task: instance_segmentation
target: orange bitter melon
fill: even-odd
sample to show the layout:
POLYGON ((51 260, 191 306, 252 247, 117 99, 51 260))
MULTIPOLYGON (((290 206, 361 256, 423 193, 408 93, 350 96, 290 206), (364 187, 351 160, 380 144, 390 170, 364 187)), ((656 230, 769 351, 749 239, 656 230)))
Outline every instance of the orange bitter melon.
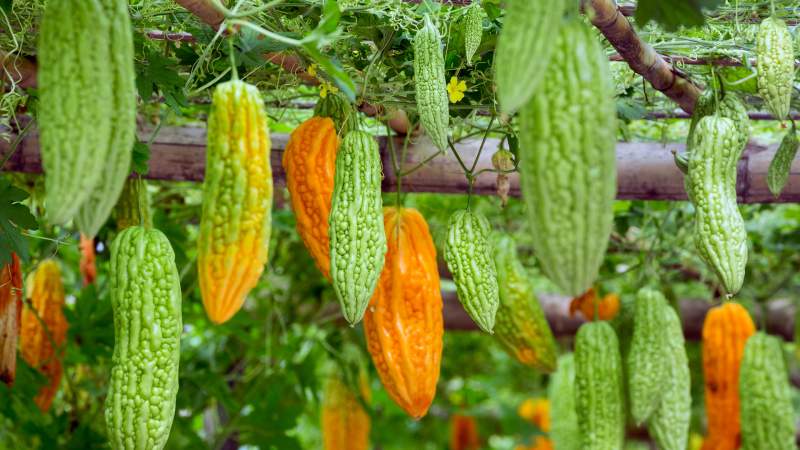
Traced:
POLYGON ((339 139, 332 119, 325 117, 312 117, 301 124, 292 133, 282 159, 282 163, 286 173, 287 187, 291 197, 291 203, 296 219, 298 232, 316 264, 325 277, 330 279, 330 256, 328 228, 334 182, 335 163, 337 150, 339 146, 339 139))
POLYGON ((324 450, 369 450, 370 417, 364 409, 362 402, 369 403, 370 399, 370 392, 365 372, 361 372, 359 379, 359 393, 349 386, 345 382, 338 374, 331 374, 325 382, 321 418, 322 426, 323 446, 324 450))
POLYGON ((198 240, 198 271, 203 303, 208 316, 214 323, 223 323, 232 317, 241 307, 247 295, 257 282, 267 260, 270 231, 273 188, 270 160, 271 147, 267 117, 259 91, 255 86, 236 80, 219 84, 214 93, 208 123, 207 163, 203 191, 203 207, 198 240))
POLYGON ((4 382, 9 385, 13 384, 16 372, 16 362, 17 344, 19 335, 20 319, 22 308, 22 277, 20 261, 16 254, 12 253, 11 262, 0 268, 0 381, 4 382))
POLYGON ((384 224, 388 249, 383 270, 364 318, 364 330, 368 349, 383 384, 391 398, 412 417, 417 419, 425 415, 435 395, 436 385, 439 378, 443 331, 442 302, 435 247, 426 222, 417 210, 409 208, 386 207, 384 211, 384 224))
POLYGON ((740 428, 739 370, 747 339, 755 333, 755 326, 747 310, 737 303, 727 302, 711 309, 705 319, 702 332, 702 345, 703 371, 705 383, 705 405, 708 427, 708 437, 705 441, 704 449, 736 449, 741 441, 740 428))
POLYGON ((48 410, 58 389, 62 373, 61 359, 66 338, 67 324, 63 311, 65 296, 59 266, 54 260, 49 259, 40 263, 27 287, 27 296, 30 303, 23 311, 21 321, 21 331, 20 335, 22 356, 29 365, 40 370, 50 381, 43 387, 35 399, 36 403, 43 412, 48 410))
POLYGON ((81 233, 79 245, 81 256, 79 266, 80 271, 84 285, 92 284, 95 280, 97 275, 96 264, 95 246, 93 238, 92 238, 81 233))

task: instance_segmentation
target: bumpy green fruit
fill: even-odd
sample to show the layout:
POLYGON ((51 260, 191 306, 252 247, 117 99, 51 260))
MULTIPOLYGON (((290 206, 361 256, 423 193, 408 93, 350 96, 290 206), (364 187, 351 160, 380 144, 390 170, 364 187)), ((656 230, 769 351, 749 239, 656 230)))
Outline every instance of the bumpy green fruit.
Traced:
POLYGON ((571 352, 558 358, 557 370, 551 378, 548 388, 548 394, 550 406, 550 416, 551 426, 549 434, 555 448, 561 450, 580 450, 582 441, 578 421, 575 399, 575 370, 574 357, 571 352))
POLYGON ((649 432, 661 450, 683 450, 687 448, 691 415, 691 377, 684 342, 682 326, 677 313, 664 301, 662 305, 662 322, 660 326, 666 344, 664 349, 665 353, 659 355, 665 363, 666 370, 660 384, 661 393, 659 405, 650 416, 647 422, 649 432))
POLYGON ((337 154, 333 193, 329 218, 330 258, 330 272, 334 290, 341 305, 344 317, 352 325, 361 320, 374 291, 384 264, 384 258, 387 248, 383 219, 381 182, 382 176, 382 165, 377 143, 371 135, 361 131, 352 131, 346 135, 337 154))
POLYGON ((482 330, 492 333, 495 323, 495 317, 500 301, 496 269, 489 240, 490 224, 483 215, 469 210, 459 210, 450 217, 444 257, 456 285, 458 297, 468 314, 482 330))
POLYGON ((441 47, 441 37, 438 30, 426 14, 423 27, 417 32, 413 42, 414 52, 414 59, 413 63, 415 76, 416 100, 420 122, 436 147, 445 152, 448 146, 449 110, 443 51, 441 47))
POLYGON ((612 327, 606 321, 584 323, 580 328, 575 339, 575 368, 576 406, 582 439, 582 449, 587 450, 612 450, 621 448, 624 441, 625 418, 622 379, 622 365, 617 336, 612 327))
POLYGON ((780 194, 788 180, 792 163, 800 146, 798 139, 794 122, 792 122, 792 127, 787 132, 782 141, 768 169, 767 182, 769 188, 772 194, 777 198, 780 194))
POLYGON ((739 384, 740 396, 742 450, 787 450, 796 449, 795 441, 794 410, 792 404, 792 395, 780 342, 775 337, 759 332, 749 338, 746 344, 740 370, 739 384))
MULTIPOLYGON (((690 148, 693 141, 694 131, 699 121, 703 118, 709 115, 715 115, 733 120, 736 129, 739 157, 744 150, 750 137, 750 121, 746 106, 739 96, 733 93, 726 93, 723 97, 717 98, 722 94, 715 94, 712 90, 707 90, 699 97, 693 113, 687 142, 690 148)), ((687 151, 692 150, 687 147, 687 151)))
POLYGON ((528 275, 517 258, 516 245, 512 237, 506 234, 496 233, 492 237, 499 290, 500 305, 497 311, 494 332, 498 340, 509 354, 520 362, 544 372, 552 372, 556 366, 557 347, 550 328, 538 300, 528 279, 528 275))
POLYGON ((114 313, 115 344, 112 360, 111 377, 106 401, 105 416, 111 447, 115 449, 162 449, 167 442, 174 414, 178 383, 180 352, 180 339, 182 328, 180 278, 175 264, 173 251, 167 238, 158 230, 134 226, 124 230, 115 239, 111 247, 111 300, 114 313))
POLYGON ((794 77, 794 56, 793 41, 787 25, 781 18, 771 17, 762 21, 758 31, 756 47, 758 76, 757 77, 759 95, 763 98, 768 109, 779 120, 784 120, 789 113, 794 77))
POLYGON ((554 59, 559 64, 551 64, 541 82, 541 89, 520 112, 520 177, 522 193, 527 205, 528 220, 535 251, 545 273, 564 293, 576 297, 593 285, 604 257, 613 223, 613 204, 616 193, 616 108, 607 58, 593 31, 581 22, 575 21, 562 26, 555 40, 554 59))
POLYGON ((472 59, 474 55, 481 43, 483 34, 483 21, 485 16, 485 12, 478 2, 474 2, 467 10, 464 25, 465 53, 468 66, 472 64, 472 59))
POLYGON ((699 121, 694 132, 689 163, 689 178, 690 198, 695 205, 696 213, 695 242, 701 256, 718 275, 728 295, 735 295, 742 286, 747 258, 747 238, 743 220, 738 208, 736 193, 736 168, 740 153, 735 125, 732 120, 714 115, 705 117, 699 121))
POLYGON ((358 129, 358 117, 352 105, 342 94, 336 93, 328 93, 325 97, 320 99, 315 106, 314 111, 314 116, 331 118, 334 123, 339 136, 343 136, 350 132, 358 129))
POLYGON ((641 424, 659 407, 664 391, 664 385, 668 380, 667 342, 664 323, 669 308, 663 295, 658 291, 648 288, 639 290, 636 300, 633 327, 633 335, 627 359, 629 398, 632 417, 637 424, 641 424))
POLYGON ((136 98, 137 94, 135 82, 133 38, 128 9, 128 2, 124 0, 102 0, 104 10, 111 23, 110 34, 108 38, 111 59, 106 63, 111 73, 113 94, 111 117, 111 132, 107 155, 97 183, 91 191, 89 196, 81 205, 75 218, 79 231, 88 237, 94 237, 106 221, 122 191, 125 181, 129 175, 136 128, 136 98))
MULTIPOLYGON (((565 61, 552 54, 559 52, 558 47, 553 45, 553 40, 559 33, 567 3, 561 0, 508 0, 506 4, 502 30, 498 39, 495 55, 495 80, 497 87, 497 97, 504 112, 512 113, 523 107, 536 91, 548 96, 548 87, 540 86, 540 82, 549 75, 551 58, 558 63, 554 64, 556 72, 560 72, 565 61)), ((597 89, 601 88, 605 80, 595 79, 597 89)), ((586 72, 586 81, 591 80, 590 72, 586 72)), ((575 59, 582 59, 585 55, 575 55, 575 59)), ((614 94, 612 89, 609 94, 614 94)))

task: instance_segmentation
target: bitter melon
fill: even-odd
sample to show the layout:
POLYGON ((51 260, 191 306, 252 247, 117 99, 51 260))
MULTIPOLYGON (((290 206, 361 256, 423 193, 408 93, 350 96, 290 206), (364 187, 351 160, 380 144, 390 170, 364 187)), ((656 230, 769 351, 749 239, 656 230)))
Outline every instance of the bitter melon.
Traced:
POLYGON ((481 329, 489 333, 493 332, 496 313, 499 306, 499 290, 496 269, 489 240, 490 225, 487 219, 479 213, 468 210, 459 210, 452 214, 449 220, 444 258, 453 276, 459 300, 469 315, 481 329))
POLYGON ((206 172, 203 187, 203 201, 198 242, 198 274, 203 303, 208 316, 214 323, 223 323, 232 317, 241 307, 250 291, 258 281, 268 257, 273 190, 270 160, 271 147, 267 117, 259 91, 256 87, 238 80, 218 84, 214 92, 208 122, 206 172))
MULTIPOLYGON (((495 68, 494 73, 498 99, 503 111, 510 114, 523 107, 536 91, 548 95, 548 87, 539 85, 543 79, 549 76, 551 59, 558 62, 552 66, 559 72, 565 63, 560 56, 552 56, 560 51, 553 44, 554 37, 559 35, 567 2, 559 0, 511 0, 506 2, 502 30, 499 36, 495 53, 495 68)), ((577 59, 583 59, 582 55, 576 55, 577 59)), ((605 83, 601 78, 596 80, 605 83)), ((587 81, 590 76, 587 72, 587 81)))
POLYGON ((741 404, 741 433, 743 450, 787 450, 796 449, 794 410, 792 403, 792 392, 789 382, 781 344, 777 338, 759 332, 749 338, 746 344, 740 370, 739 385, 741 404))
POLYGON ((338 136, 342 137, 351 131, 358 129, 358 117, 351 103, 341 93, 328 93, 325 97, 320 99, 315 106, 314 111, 314 117, 326 118, 330 118, 334 123, 338 136))
POLYGON ((548 394, 551 407, 551 423, 549 435, 553 442, 556 449, 562 450, 580 450, 582 443, 576 407, 575 388, 575 366, 573 353, 569 353, 558 357, 557 369, 551 378, 548 388, 548 394))
POLYGON ((117 235, 111 246, 111 300, 114 313, 115 344, 112 359, 111 375, 105 408, 105 417, 110 442, 112 449, 162 449, 166 444, 174 416, 178 382, 182 323, 180 278, 175 263, 173 250, 167 238, 158 230, 135 226, 124 230, 117 235))
POLYGON ((494 331, 498 340, 509 354, 520 362, 544 372, 552 372, 556 367, 557 348, 551 331, 538 300, 528 280, 528 275, 517 258, 516 245, 512 237, 506 234, 495 233, 492 238, 499 291, 500 305, 497 310, 494 331))
POLYGON ((464 21, 465 54, 468 65, 472 65, 472 59, 481 43, 483 34, 483 22, 485 15, 484 11, 479 2, 474 2, 467 10, 464 21))
POLYGON ((792 127, 787 132, 781 142, 777 151, 772 160, 768 170, 767 179, 768 186, 772 194, 777 198, 780 194, 788 180, 792 163, 800 146, 798 139, 794 122, 792 122, 792 127))
POLYGON ((75 218, 79 231, 89 237, 94 237, 108 218, 122 190, 126 179, 129 175, 136 128, 136 110, 137 92, 135 82, 133 37, 128 8, 128 0, 102 0, 103 7, 111 23, 108 45, 110 50, 110 59, 104 63, 111 69, 113 97, 111 116, 111 134, 106 157, 99 179, 87 198, 81 205, 75 218))
POLYGON ((528 223, 535 251, 545 273, 563 292, 575 298, 589 289, 595 280, 604 257, 613 222, 613 204, 616 194, 616 108, 607 58, 593 32, 583 23, 576 20, 562 26, 555 40, 554 58, 559 64, 552 64, 542 79, 540 92, 520 111, 520 174, 522 193, 527 205, 528 223))
POLYGON ((417 108, 421 124, 436 147, 441 151, 446 151, 448 144, 449 110, 443 52, 441 46, 441 37, 438 30, 433 24, 430 18, 427 14, 424 19, 424 25, 417 33, 413 41, 414 53, 414 59, 413 63, 415 78, 417 108))
POLYGON ((660 406, 665 384, 668 382, 669 376, 667 336, 664 326, 669 308, 663 295, 654 289, 644 288, 637 293, 633 324, 633 334, 627 359, 628 375, 629 400, 631 408, 631 414, 636 424, 641 424, 660 406))
POLYGON ((696 209, 695 242, 701 256, 718 275, 728 295, 735 295, 742 286, 747 260, 747 238, 743 219, 737 206, 736 182, 737 164, 740 153, 735 125, 732 120, 713 115, 704 117, 699 121, 695 130, 689 158, 689 181, 690 197, 696 209))
POLYGON ((613 328, 606 322, 598 321, 583 324, 578 331, 575 341, 575 371, 576 407, 582 439, 582 448, 586 450, 611 450, 621 448, 624 441, 625 421, 622 376, 622 365, 618 340, 613 328))
POLYGON ((361 131, 352 131, 345 136, 337 155, 333 191, 329 220, 330 258, 330 273, 335 293, 341 305, 343 316, 352 326, 361 320, 372 296, 384 265, 384 258, 387 248, 383 219, 381 182, 382 174, 382 165, 377 143, 371 135, 361 131))
POLYGON ((793 41, 789 30, 786 24, 781 18, 771 17, 762 21, 759 27, 756 42, 758 92, 769 110, 777 120, 784 120, 789 112, 794 80, 794 54, 793 41))

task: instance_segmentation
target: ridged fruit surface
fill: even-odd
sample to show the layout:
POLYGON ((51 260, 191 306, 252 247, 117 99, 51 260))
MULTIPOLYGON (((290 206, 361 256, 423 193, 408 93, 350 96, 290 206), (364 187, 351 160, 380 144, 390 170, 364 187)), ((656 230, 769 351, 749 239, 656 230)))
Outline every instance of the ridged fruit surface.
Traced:
POLYGON ((792 391, 787 374, 781 342, 776 338, 760 331, 749 338, 745 346, 744 355, 741 363, 739 385, 740 390, 742 450, 789 450, 796 449, 795 438, 795 416, 792 401, 792 391))
POLYGON ((135 127, 135 100, 132 37, 126 2, 119 0, 65 0, 49 2, 46 6, 41 23, 37 53, 37 74, 40 102, 37 115, 46 188, 45 203, 47 219, 52 224, 65 224, 77 214, 80 207, 87 202, 99 206, 92 212, 93 220, 79 223, 87 234, 94 234, 114 204, 129 164, 135 127))
POLYGON ((606 322, 599 321, 586 323, 579 328, 575 341, 575 394, 579 428, 582 439, 582 450, 614 450, 622 447, 625 435, 625 420, 622 372, 623 372, 618 340, 614 329, 606 322))
MULTIPOLYGON (((613 205, 617 189, 616 155, 616 108, 613 85, 607 58, 594 31, 576 20, 562 25, 559 32, 549 37, 548 45, 553 45, 553 63, 549 65, 541 81, 540 90, 519 112, 520 161, 519 168, 522 193, 527 206, 528 224, 536 254, 544 272, 565 294, 575 297, 587 291, 593 284, 603 261, 613 223, 613 205)), ((525 84, 519 81, 528 77, 515 79, 514 83, 525 84)))
POLYGON ((452 214, 449 220, 444 258, 452 274, 459 300, 472 319, 484 331, 492 334, 495 323, 495 318, 500 302, 498 281, 494 258, 489 240, 490 225, 486 217, 479 213, 468 210, 459 210, 452 214))
POLYGON ((537 298, 529 281, 529 276, 517 258, 516 242, 507 234, 495 233, 492 238, 499 291, 500 304, 496 313, 494 330, 495 336, 509 354, 520 362, 543 372, 552 372, 556 367, 557 348, 552 332, 537 298))
POLYGON ((792 122, 792 126, 786 133, 779 146, 777 151, 772 160, 768 170, 767 183, 771 193, 777 198, 780 194, 789 178, 792 163, 800 146, 800 141, 798 139, 794 122, 792 122))
POLYGON ((426 222, 418 211, 408 208, 386 207, 384 211, 384 223, 388 247, 384 267, 364 319, 364 332, 369 352, 384 387, 391 398, 412 418, 419 419, 425 415, 434 398, 439 377, 443 331, 442 302, 435 247, 426 222))
POLYGON ((20 322, 23 305, 22 276, 20 261, 16 254, 12 253, 10 263, 0 267, 0 381, 10 386, 14 383, 16 371, 17 347, 20 331, 20 322))
POLYGON ((464 20, 465 55, 468 65, 472 65, 472 60, 481 43, 483 35, 483 21, 486 15, 481 5, 476 2, 471 5, 467 10, 464 20))
POLYGON ((364 409, 361 402, 369 402, 370 398, 369 388, 365 377, 363 376, 359 379, 360 395, 336 376, 331 376, 325 381, 321 419, 321 424, 324 450, 369 450, 370 417, 364 409))
POLYGON ((384 265, 384 258, 387 248, 383 220, 381 184, 382 176, 382 165, 377 142, 371 135, 360 131, 352 131, 346 135, 337 154, 333 193, 329 218, 330 257, 331 279, 345 319, 352 325, 360 321, 373 294, 384 265))
POLYGON ((740 420, 739 372, 746 342, 755 332, 755 326, 747 310, 737 303, 728 302, 709 310, 704 322, 702 333, 702 347, 703 373, 705 385, 705 408, 707 419, 708 436, 703 449, 735 449, 741 441, 740 420))
POLYGON ((220 84, 216 87, 208 120, 208 135, 206 172, 203 187, 203 203, 198 242, 198 262, 199 282, 206 313, 214 323, 222 323, 230 319, 242 306, 248 294, 258 281, 268 257, 273 189, 270 159, 271 146, 266 114, 261 96, 257 88, 241 81, 235 80, 220 84))
POLYGON ((777 120, 785 120, 789 112, 794 80, 795 67, 794 63, 795 59, 793 42, 790 31, 784 20, 776 17, 771 17, 763 20, 759 27, 756 42, 758 92, 769 110, 777 120))
POLYGON ((666 300, 661 292, 648 288, 643 288, 637 293, 633 323, 633 334, 627 359, 629 399, 631 416, 636 424, 642 424, 659 407, 664 391, 664 385, 669 377, 667 337, 664 327, 669 312, 666 300))
POLYGON ((287 188, 291 197, 292 208, 296 218, 297 231, 320 271, 330 280, 330 270, 329 217, 334 184, 334 177, 337 151, 340 143, 332 119, 325 117, 313 117, 305 121, 292 132, 282 159, 282 164, 286 173, 287 188))
POLYGON ((111 245, 111 264, 110 271, 111 299, 114 316, 115 343, 112 358, 111 374, 105 406, 105 418, 111 447, 116 450, 152 449, 161 450, 168 440, 175 411, 178 382, 182 325, 180 277, 178 273, 173 250, 167 238, 158 230, 134 226, 119 233, 111 245))
POLYGON ((416 91, 416 101, 420 122, 436 147, 441 151, 445 151, 448 147, 449 121, 449 107, 445 69, 441 38, 438 30, 431 21, 430 17, 426 14, 423 26, 417 33, 413 41, 414 53, 414 59, 413 63, 416 91))
POLYGON ((112 87, 111 133, 106 158, 98 180, 87 199, 82 203, 75 217, 76 224, 80 232, 90 237, 94 237, 109 217, 129 175, 136 129, 137 91, 135 83, 133 32, 129 15, 127 0, 101 0, 105 12, 110 22, 110 32, 108 37, 109 59, 104 63, 110 72, 112 87))
POLYGON ((27 294, 30 305, 25 307, 22 313, 20 339, 22 356, 29 365, 37 369, 47 377, 48 381, 35 398, 36 405, 43 411, 48 411, 59 388, 62 372, 62 360, 68 325, 63 312, 65 297, 59 266, 54 260, 49 259, 40 263, 29 282, 27 288, 27 294))
POLYGON ((580 450, 582 443, 576 407, 575 388, 575 367, 574 356, 571 352, 559 357, 557 361, 557 369, 550 379, 548 394, 551 407, 550 414, 550 428, 549 435, 556 449, 562 450, 580 450))
POLYGON ((546 92, 547 86, 539 86, 550 70, 551 63, 553 67, 564 62, 553 54, 558 52, 553 44, 554 37, 558 35, 562 25, 566 2, 559 0, 509 0, 506 4, 502 27, 495 52, 495 81, 497 88, 497 96, 503 111, 507 113, 512 113, 523 107, 536 91, 546 92))
POLYGON ((748 255, 746 230, 742 216, 738 208, 736 186, 737 163, 741 153, 737 138, 737 132, 733 120, 713 115, 701 118, 694 131, 689 158, 688 189, 696 211, 695 224, 695 243, 700 255, 718 276, 728 294, 733 295, 739 291, 743 283, 748 255))

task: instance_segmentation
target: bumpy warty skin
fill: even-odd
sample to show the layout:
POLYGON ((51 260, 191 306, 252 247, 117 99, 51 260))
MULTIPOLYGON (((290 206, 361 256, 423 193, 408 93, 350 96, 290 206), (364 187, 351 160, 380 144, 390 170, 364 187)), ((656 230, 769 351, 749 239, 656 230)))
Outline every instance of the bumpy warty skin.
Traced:
POLYGON ((796 449, 795 440, 795 418, 792 403, 792 395, 780 340, 760 331, 749 338, 746 344, 740 370, 739 386, 741 399, 741 432, 743 450, 789 450, 796 449))
POLYGON ((550 60, 555 61, 554 66, 561 63, 558 57, 554 57, 553 37, 558 35, 563 21, 562 17, 567 3, 560 0, 510 0, 505 10, 502 30, 498 39, 495 55, 495 80, 498 100, 503 111, 510 114, 522 108, 536 92, 546 92, 547 87, 539 85, 550 69, 550 60))
POLYGON ((440 283, 437 264, 436 250, 425 219, 417 210, 409 208, 385 207, 384 220, 388 250, 386 254, 384 268, 369 306, 364 317, 364 332, 368 350, 383 385, 390 397, 412 418, 419 419, 426 414, 434 398, 439 377, 444 332, 440 283))
POLYGON ((551 426, 549 435, 556 449, 563 450, 581 450, 582 441, 578 424, 578 418, 575 403, 575 366, 573 353, 560 355, 557 361, 557 370, 552 376, 548 388, 548 394, 551 410, 551 426))
POLYGON ((472 65, 472 60, 482 41, 483 29, 483 21, 485 17, 485 13, 480 4, 474 3, 468 10, 465 19, 465 38, 465 55, 468 65, 472 65))
POLYGON ((444 67, 444 58, 441 43, 441 38, 437 28, 432 23, 430 19, 426 14, 424 25, 417 33, 413 41, 414 53, 414 66, 417 108, 421 123, 429 137, 439 150, 446 152, 449 127, 449 107, 447 89, 444 67))
POLYGON ((381 182, 382 176, 382 165, 378 145, 374 138, 366 132, 352 131, 345 136, 337 155, 334 188, 329 219, 330 259, 331 279, 345 318, 352 326, 361 320, 372 296, 384 265, 384 258, 387 248, 383 219, 381 182))
POLYGON ((111 249, 111 298, 114 315, 115 342, 109 388, 106 400, 105 416, 111 448, 128 450, 162 449, 168 438, 174 414, 178 383, 180 351, 180 339, 182 327, 180 279, 174 259, 174 253, 167 238, 158 230, 135 226, 122 231, 113 242, 111 249))
POLYGON ((287 188, 291 196, 292 208, 296 218, 297 230, 317 266, 326 278, 330 279, 330 270, 329 217, 334 184, 335 163, 339 142, 334 123, 329 117, 312 117, 304 122, 293 131, 282 158, 282 163, 286 173, 287 188))
POLYGON ((794 124, 791 129, 787 131, 768 169, 767 182, 769 188, 771 192, 775 197, 779 196, 789 177, 792 163, 795 158, 800 142, 798 139, 794 124))
POLYGON ((689 161, 689 186, 696 212, 695 233, 695 242, 701 256, 717 274, 722 282, 726 292, 730 295, 736 294, 742 286, 747 260, 747 237, 743 219, 738 208, 736 193, 736 176, 739 153, 736 130, 732 120, 715 116, 707 116, 698 122, 694 135, 694 142, 689 161))
POLYGON ((628 380, 630 411, 635 423, 642 424, 657 408, 661 402, 661 398, 664 391, 663 386, 667 381, 669 373, 666 356, 669 352, 667 346, 667 336, 663 326, 669 308, 663 295, 658 291, 648 288, 643 288, 638 293, 636 298, 633 325, 633 334, 628 355, 628 380))
POLYGON ((491 236, 498 281, 500 303, 495 318, 494 334, 506 351, 520 362, 546 373, 552 372, 556 367, 557 348, 553 335, 540 304, 528 279, 528 275, 517 257, 516 243, 511 236, 499 232, 491 236))
POLYGON ((104 168, 100 173, 97 184, 79 210, 75 219, 80 231, 87 236, 94 237, 110 215, 129 174, 136 127, 136 105, 137 93, 135 83, 134 56, 132 29, 126 0, 101 0, 104 9, 111 23, 109 39, 110 58, 106 63, 111 72, 113 97, 111 117, 111 134, 104 168))
POLYGON ((581 295, 593 285, 604 257, 613 223, 613 203, 616 196, 616 107, 607 58, 592 30, 580 21, 563 24, 555 40, 554 61, 549 67, 541 82, 540 90, 519 113, 520 133, 520 180, 523 197, 526 203, 529 228, 535 251, 544 272, 564 293, 574 297, 581 295))
POLYGON ((776 17, 771 17, 763 20, 760 26, 756 41, 758 94, 764 99, 767 107, 777 120, 784 120, 789 112, 794 79, 794 47, 792 37, 786 24, 783 20, 776 17))
POLYGON ((450 216, 444 258, 452 274, 459 300, 475 323, 484 331, 493 333, 496 313, 500 302, 496 268, 489 241, 490 225, 487 219, 479 213, 468 210, 458 210, 450 216))
POLYGON ((52 224, 66 224, 77 212, 79 207, 94 190, 107 161, 111 143, 115 99, 114 86, 114 72, 108 62, 111 58, 109 42, 112 24, 100 0, 65 0, 48 2, 43 15, 37 53, 39 97, 40 101, 37 120, 40 136, 42 159, 46 185, 45 202, 47 221, 52 224))
POLYGON ((624 440, 625 420, 622 375, 622 365, 617 336, 612 327, 606 321, 584 323, 578 331, 575 343, 575 365, 576 407, 578 414, 578 422, 582 438, 582 448, 586 450, 610 450, 622 448, 624 440))
POLYGON ((258 88, 240 81, 231 81, 218 85, 214 93, 208 124, 208 137, 206 174, 203 189, 203 207, 198 240, 198 261, 199 281, 205 310, 213 322, 222 323, 231 318, 241 307, 250 291, 257 283, 268 257, 273 189, 270 156, 271 146, 266 114, 258 88))
POLYGON ((675 310, 664 301, 663 306, 665 312, 661 326, 666 338, 666 353, 665 357, 667 372, 661 386, 663 390, 660 403, 647 422, 648 430, 660 449, 665 450, 686 450, 688 441, 691 416, 691 375, 684 343, 682 324, 675 310))

